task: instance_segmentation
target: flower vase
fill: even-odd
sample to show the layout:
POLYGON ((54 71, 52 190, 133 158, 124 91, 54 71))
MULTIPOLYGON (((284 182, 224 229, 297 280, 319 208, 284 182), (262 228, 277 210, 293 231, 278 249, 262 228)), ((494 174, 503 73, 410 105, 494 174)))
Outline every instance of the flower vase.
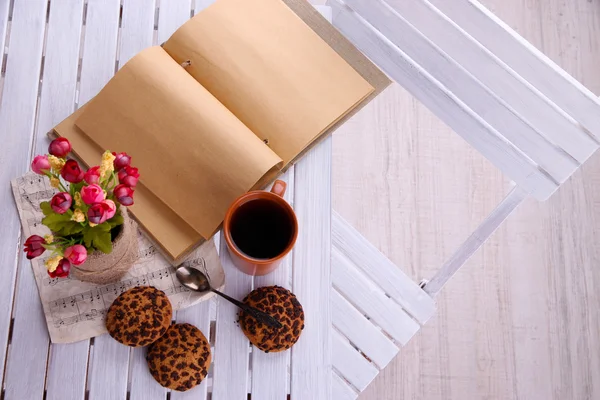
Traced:
POLYGON ((119 281, 133 266, 138 258, 138 242, 136 224, 128 214, 127 210, 122 207, 121 212, 124 222, 118 227, 119 231, 112 240, 112 253, 106 254, 97 250, 89 254, 85 262, 81 265, 77 266, 73 265, 71 269, 71 273, 73 277, 79 280, 99 284, 107 284, 119 281))

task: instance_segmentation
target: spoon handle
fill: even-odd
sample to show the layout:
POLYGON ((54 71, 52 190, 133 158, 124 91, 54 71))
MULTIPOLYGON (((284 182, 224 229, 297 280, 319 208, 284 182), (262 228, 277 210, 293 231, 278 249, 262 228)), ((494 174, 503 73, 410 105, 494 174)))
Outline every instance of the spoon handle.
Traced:
POLYGON ((282 326, 280 322, 270 315, 264 312, 253 307, 247 305, 215 289, 211 288, 210 290, 218 295, 219 295, 237 306, 241 309, 246 312, 252 316, 257 320, 271 327, 279 328, 282 326))

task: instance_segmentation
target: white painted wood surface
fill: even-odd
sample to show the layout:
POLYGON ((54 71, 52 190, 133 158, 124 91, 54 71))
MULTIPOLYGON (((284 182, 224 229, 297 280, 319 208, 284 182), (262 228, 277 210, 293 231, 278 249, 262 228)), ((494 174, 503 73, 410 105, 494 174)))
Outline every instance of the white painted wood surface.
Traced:
POLYGON ((36 287, 32 271, 19 245, 20 228, 18 218, 11 206, 9 183, 12 177, 18 176, 28 169, 34 131, 42 53, 45 33, 47 6, 46 2, 40 0, 13 4, 11 29, 11 39, 8 43, 10 54, 6 60, 6 70, 0 114, 0 125, 3 131, 3 150, 1 158, 2 166, 0 170, 0 204, 6 205, 2 211, 3 230, 5 237, 0 246, 0 261, 9 274, 1 285, 2 349, 0 355, 3 362, 7 351, 7 360, 4 376, 4 391, 6 398, 38 398, 43 397, 45 368, 48 351, 48 339, 41 312, 41 303, 36 298, 36 287), (14 302, 13 322, 9 324, 13 302, 14 278, 17 271, 18 277, 14 302), (12 324, 12 339, 7 350, 8 328, 12 324))
POLYGON ((339 400, 352 400, 357 399, 358 395, 355 390, 348 385, 345 380, 341 378, 334 371, 332 381, 332 399, 339 400))
MULTIPOLYGON (((41 91, 40 96, 34 154, 46 153, 49 142, 46 133, 74 110, 75 106, 84 4, 84 0, 69 0, 55 3, 50 6, 44 59, 41 91)), ((79 398, 84 395, 87 372, 89 345, 87 341, 60 346, 50 346, 48 365, 48 372, 46 376, 46 399, 54 399, 79 398), (68 370, 62 366, 71 365, 68 370), (64 385, 68 380, 70 384, 64 385)), ((32 300, 39 305, 39 298, 32 300)))
MULTIPOLYGON (((253 396, 259 399, 278 399, 285 400, 290 392, 290 380, 289 376, 290 356, 290 351, 281 352, 268 354, 257 350, 252 352, 252 385, 251 392, 253 396)), ((293 249, 292 254, 285 259, 278 269, 267 275, 254 278, 254 288, 276 285, 284 287, 289 290, 293 289, 290 284, 290 276, 292 271, 293 249)), ((294 207, 295 171, 293 165, 280 179, 287 183, 287 188, 284 198, 294 207)))
POLYGON ((378 369, 352 347, 348 341, 338 333, 334 332, 332 336, 332 342, 333 356, 336 361, 334 366, 345 378, 353 386, 361 392, 366 388, 369 384, 378 374, 378 369))
POLYGON ((295 166, 295 196, 294 205, 298 220, 299 232, 293 256, 293 290, 303 307, 305 315, 305 328, 299 340, 291 349, 291 397, 300 400, 307 399, 326 400, 331 398, 331 321, 330 304, 331 268, 331 138, 327 138, 322 143, 311 150, 295 166))

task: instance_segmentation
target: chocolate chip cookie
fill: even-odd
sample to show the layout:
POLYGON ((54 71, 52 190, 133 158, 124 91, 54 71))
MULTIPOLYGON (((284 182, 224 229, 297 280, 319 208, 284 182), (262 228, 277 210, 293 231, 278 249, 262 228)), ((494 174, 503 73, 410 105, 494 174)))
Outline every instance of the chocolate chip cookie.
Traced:
POLYGON ((283 325, 279 328, 269 327, 242 311, 239 314, 239 321, 241 328, 252 344, 267 353, 285 351, 297 342, 304 327, 304 313, 301 305, 294 294, 284 288, 277 286, 270 286, 256 289, 243 299, 244 303, 263 311, 273 316, 283 325))
POLYGON ((155 380, 163 386, 178 391, 186 391, 201 383, 207 375, 211 360, 210 346, 206 338, 199 329, 192 325, 185 323, 171 325, 165 335, 155 342, 149 347, 146 359, 151 373, 155 380))
POLYGON ((109 333, 114 339, 127 346, 138 347, 149 345, 164 335, 171 322, 172 316, 172 305, 164 292, 153 287, 134 287, 121 294, 112 304, 107 313, 106 326, 109 333))

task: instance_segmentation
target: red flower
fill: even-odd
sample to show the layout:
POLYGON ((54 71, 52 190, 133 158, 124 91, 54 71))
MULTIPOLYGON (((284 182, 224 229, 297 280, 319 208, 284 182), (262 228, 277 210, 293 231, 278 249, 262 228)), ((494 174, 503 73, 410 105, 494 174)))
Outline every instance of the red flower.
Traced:
POLYGON ((135 187, 138 181, 140 175, 137 168, 128 166, 121 169, 118 173, 118 178, 120 183, 131 187, 135 187))
POLYGON ((32 162, 31 167, 33 171, 37 174, 44 175, 44 171, 48 171, 52 168, 51 167, 50 163, 46 155, 37 155, 32 162))
POLYGON ((105 200, 100 203, 106 208, 107 212, 107 220, 113 218, 116 213, 116 207, 115 203, 111 200, 105 200))
POLYGON ((72 198, 69 193, 64 192, 60 192, 53 196, 50 202, 51 207, 53 211, 59 214, 64 214, 71 207, 72 203, 72 198))
POLYGON ((61 176, 67 181, 73 183, 78 183, 82 181, 84 176, 84 172, 81 169, 77 161, 70 159, 72 160, 67 160, 61 172, 61 176))
POLYGON ((133 197, 134 191, 131 187, 121 184, 114 188, 113 193, 117 199, 119 203, 125 206, 130 206, 134 204, 133 197))
POLYGON ((60 158, 65 158, 66 156, 72 149, 70 142, 65 138, 60 137, 60 138, 55 139, 49 144, 48 152, 53 155, 60 158))
POLYGON ((123 168, 129 166, 131 162, 131 158, 128 154, 124 152, 118 153, 113 152, 112 154, 115 156, 114 165, 115 171, 119 171, 123 168))
POLYGON ((24 246, 24 252, 27 253, 27 259, 32 259, 37 257, 44 253, 46 249, 42 246, 45 244, 45 239, 38 235, 32 235, 25 241, 24 246))
POLYGON ((87 256, 87 250, 83 245, 77 244, 67 248, 64 252, 64 257, 74 265, 79 265, 83 264, 86 260, 87 256))
POLYGON ((93 184, 88 186, 83 186, 81 189, 81 196, 84 203, 89 204, 93 204, 102 202, 106 198, 103 190, 98 184, 93 184))
POLYGON ((95 224, 101 224, 105 222, 108 218, 109 210, 107 206, 101 203, 96 203, 89 208, 87 213, 89 222, 95 224))
POLYGON ((48 271, 49 276, 52 278, 63 278, 68 276, 71 268, 71 265, 69 261, 65 258, 63 258, 59 263, 59 264, 54 272, 52 272, 48 271))
POLYGON ((84 180, 89 184, 96 184, 99 182, 100 176, 99 170, 100 166, 95 166, 89 169, 88 169, 84 175, 84 180))

